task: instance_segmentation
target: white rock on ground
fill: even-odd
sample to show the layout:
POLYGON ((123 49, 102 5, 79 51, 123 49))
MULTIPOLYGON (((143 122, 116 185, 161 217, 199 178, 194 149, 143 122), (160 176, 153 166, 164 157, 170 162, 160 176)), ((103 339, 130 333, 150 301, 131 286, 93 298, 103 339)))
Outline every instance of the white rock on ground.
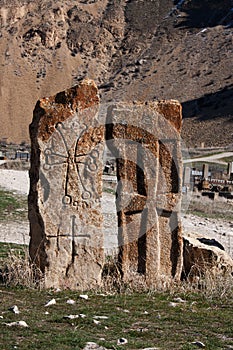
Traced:
POLYGON ((16 326, 17 327, 26 327, 24 328, 29 327, 25 321, 15 321, 17 322, 6 323, 7 326, 12 327, 16 326))
POLYGON ((80 298, 83 299, 87 300, 88 299, 88 295, 79 295, 80 298))
POLYGON ((16 314, 19 314, 20 312, 17 305, 13 305, 13 306, 9 308, 9 310, 16 314))
POLYGON ((205 348, 205 344, 199 341, 194 341, 196 342, 192 342, 191 344, 197 347, 201 348, 205 348))
POLYGON ((56 304, 56 300, 54 298, 52 299, 45 304, 45 307, 50 307, 48 306, 55 305, 56 304))
POLYGON ((79 318, 79 315, 68 315, 63 317, 65 319, 75 319, 79 318))
POLYGON ((128 340, 125 338, 119 338, 117 341, 117 345, 124 345, 128 343, 128 340))
MULTIPOLYGON (((88 342, 87 344, 86 342, 85 348, 82 350, 105 350, 107 349, 103 347, 98 345, 99 344, 97 344, 93 342, 88 342)), ((111 350, 110 348, 109 350, 111 350)))

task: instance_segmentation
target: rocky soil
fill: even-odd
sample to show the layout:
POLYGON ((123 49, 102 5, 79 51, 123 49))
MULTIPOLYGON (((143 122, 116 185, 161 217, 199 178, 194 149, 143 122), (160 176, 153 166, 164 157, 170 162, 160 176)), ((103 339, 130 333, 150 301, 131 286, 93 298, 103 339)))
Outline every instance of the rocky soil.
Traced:
POLYGON ((188 146, 198 145, 202 142, 209 146, 227 145, 233 143, 232 128, 233 111, 232 106, 233 91, 232 12, 233 5, 232 0, 186 0, 182 1, 162 0, 143 1, 117 0, 54 1, 46 0, 0 0, 0 49, 2 53, 0 57, 0 112, 1 124, 0 137, 7 137, 9 141, 29 141, 28 128, 36 101, 43 96, 50 96, 75 84, 81 79, 87 77, 95 80, 99 88, 103 102, 125 100, 177 99, 182 102, 184 118, 183 129, 183 138, 188 146))

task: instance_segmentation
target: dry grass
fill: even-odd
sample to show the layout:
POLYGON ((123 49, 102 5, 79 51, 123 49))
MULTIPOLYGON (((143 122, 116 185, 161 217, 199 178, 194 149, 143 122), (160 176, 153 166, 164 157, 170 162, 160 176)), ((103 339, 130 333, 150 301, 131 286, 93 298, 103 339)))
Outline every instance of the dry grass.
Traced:
MULTIPOLYGON (((194 264, 191 270, 185 281, 175 281, 171 279, 161 278, 158 284, 153 288, 147 286, 144 279, 141 275, 137 274, 129 280, 123 281, 120 270, 115 258, 108 257, 105 264, 102 275, 102 285, 99 291, 112 294, 119 294, 144 293, 165 292, 170 294, 185 293, 201 293, 206 299, 217 298, 225 298, 233 295, 233 277, 231 269, 220 272, 216 269, 211 268, 206 264, 204 268, 194 264)), ((26 246, 23 250, 10 249, 7 256, 1 263, 2 269, 0 275, 3 285, 10 287, 18 286, 35 289, 43 289, 43 277, 42 273, 35 265, 31 263, 26 246)))
POLYGON ((174 291, 176 294, 181 292, 189 294, 190 293, 201 293, 206 299, 221 298, 219 299, 225 298, 232 297, 233 291, 233 278, 231 270, 225 272, 224 274, 220 274, 214 273, 209 269, 205 269, 205 272, 197 266, 193 266, 191 271, 192 277, 188 277, 186 281, 181 282, 179 285, 175 286, 174 291), (195 275, 193 274, 193 270, 195 270, 195 275))
POLYGON ((161 277, 161 278, 157 285, 153 288, 147 286, 143 277, 137 274, 131 280, 123 281, 121 275, 116 259, 109 257, 107 261, 106 261, 103 273, 103 282, 102 291, 113 294, 118 293, 144 293, 165 292, 171 294, 171 295, 181 293, 185 294, 196 293, 200 293, 207 299, 232 297, 233 291, 233 276, 232 271, 230 268, 220 272, 219 269, 204 263, 204 266, 200 267, 200 265, 193 265, 193 266, 189 274, 185 280, 181 281, 161 277))
POLYGON ((187 211, 187 213, 193 214, 202 217, 217 218, 215 219, 233 220, 233 200, 227 200, 226 198, 220 197, 216 200, 212 200, 206 197, 204 197, 199 194, 194 194, 190 196, 183 196, 182 203, 183 201, 183 211, 187 211))
POLYGON ((33 264, 31 262, 28 252, 28 248, 24 247, 19 250, 11 249, 8 252, 7 256, 2 263, 2 268, 0 276, 2 281, 4 285, 12 287, 19 286, 30 288, 41 288, 43 281, 43 276, 40 270, 33 264))

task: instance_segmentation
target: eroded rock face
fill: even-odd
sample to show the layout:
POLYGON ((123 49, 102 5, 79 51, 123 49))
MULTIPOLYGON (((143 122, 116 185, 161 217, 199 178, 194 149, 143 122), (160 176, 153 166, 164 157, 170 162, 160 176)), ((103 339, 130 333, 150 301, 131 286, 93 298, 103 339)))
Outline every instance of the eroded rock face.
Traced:
POLYGON ((108 111, 107 128, 108 145, 117 159, 117 175, 118 179, 117 204, 119 231, 119 242, 120 248, 119 261, 124 280, 129 280, 139 275, 143 276, 149 286, 155 286, 161 278, 180 278, 182 263, 182 236, 180 220, 181 157, 180 134, 182 117, 180 104, 176 101, 168 101, 134 104, 119 104, 110 107, 108 111))
POLYGON ((104 126, 100 124, 98 119, 99 99, 97 88, 93 81, 84 80, 77 86, 51 97, 39 100, 36 105, 30 131, 32 150, 30 177, 29 212, 30 228, 30 254, 32 258, 44 273, 45 279, 45 287, 63 287, 84 289, 94 287, 100 283, 102 268, 104 261, 102 218, 100 199, 102 192, 102 169, 104 130, 104 126))

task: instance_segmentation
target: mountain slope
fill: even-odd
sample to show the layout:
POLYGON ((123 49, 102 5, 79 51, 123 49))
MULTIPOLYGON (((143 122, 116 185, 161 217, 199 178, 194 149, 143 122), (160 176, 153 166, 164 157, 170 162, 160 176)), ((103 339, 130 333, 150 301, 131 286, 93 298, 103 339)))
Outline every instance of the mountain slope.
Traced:
POLYGON ((183 138, 190 147, 204 142, 208 145, 225 145, 233 142, 231 130, 233 118, 233 59, 232 44, 233 2, 229 0, 216 1, 200 0, 179 1, 165 0, 131 0, 48 1, 0 0, 0 13, 1 17, 0 42, 1 55, 0 64, 0 112, 1 124, 0 137, 8 137, 8 141, 17 141, 28 140, 28 125, 31 121, 33 108, 38 99, 65 89, 75 84, 82 78, 87 77, 94 79, 100 88, 102 101, 141 100, 172 98, 182 102, 184 118, 183 129, 183 138))

